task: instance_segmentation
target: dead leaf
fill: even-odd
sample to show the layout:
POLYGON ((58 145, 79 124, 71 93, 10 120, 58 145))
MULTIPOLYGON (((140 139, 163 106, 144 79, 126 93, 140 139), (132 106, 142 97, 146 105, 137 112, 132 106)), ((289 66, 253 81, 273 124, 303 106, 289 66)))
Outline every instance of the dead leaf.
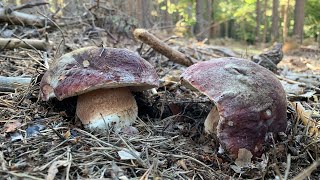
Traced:
POLYGON ((22 124, 18 121, 15 121, 7 123, 4 125, 5 132, 7 133, 11 132, 15 132, 17 129, 17 128, 21 127, 22 124))
POLYGON ((235 163, 237 166, 242 168, 243 167, 247 167, 251 165, 252 164, 251 162, 251 158, 253 157, 252 153, 248 150, 244 148, 240 148, 242 149, 239 149, 238 153, 238 157, 235 161, 235 163))
POLYGON ((41 130, 45 129, 45 126, 40 124, 37 124, 30 126, 26 129, 27 137, 35 136, 40 133, 41 130))
POLYGON ((52 163, 48 170, 48 174, 46 178, 46 180, 54 180, 56 175, 59 171, 58 170, 59 167, 63 166, 67 166, 69 165, 69 161, 65 160, 58 160, 60 161, 56 161, 52 163))
POLYGON ((311 91, 307 92, 303 94, 299 95, 301 97, 310 98, 317 92, 315 91, 311 91))
POLYGON ((118 155, 119 155, 121 160, 127 160, 136 159, 136 157, 130 153, 133 153, 137 156, 139 157, 140 155, 140 153, 136 151, 130 151, 129 149, 123 148, 123 150, 118 151, 118 155))
POLYGON ((71 133, 69 129, 68 131, 67 131, 62 135, 67 139, 69 139, 71 137, 71 133))
POLYGON ((128 180, 129 180, 127 176, 124 175, 124 170, 122 169, 118 166, 116 164, 113 160, 112 163, 112 168, 111 175, 113 179, 128 180))
POLYGON ((182 159, 178 161, 178 165, 180 165, 185 171, 189 171, 186 165, 186 163, 185 159, 182 159))
POLYGON ((310 136, 317 137, 319 136, 319 130, 317 126, 320 124, 311 118, 312 112, 311 110, 306 110, 301 103, 302 102, 291 102, 292 107, 295 109, 298 115, 302 122, 305 126, 309 127, 309 131, 308 131, 310 136))
POLYGON ((12 141, 16 141, 24 139, 23 138, 22 134, 19 132, 12 132, 14 133, 10 133, 11 142, 12 141))
POLYGON ((242 170, 242 168, 238 166, 234 165, 229 165, 231 166, 229 167, 237 173, 241 174, 245 172, 246 171, 242 170))

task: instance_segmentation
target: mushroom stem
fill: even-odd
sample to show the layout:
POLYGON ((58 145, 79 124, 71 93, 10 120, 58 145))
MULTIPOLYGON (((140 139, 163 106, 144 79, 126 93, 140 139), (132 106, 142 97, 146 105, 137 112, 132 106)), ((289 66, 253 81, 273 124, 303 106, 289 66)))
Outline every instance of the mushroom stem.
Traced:
POLYGON ((209 134, 216 134, 217 132, 217 128, 220 118, 218 110, 216 106, 214 106, 209 113, 204 123, 205 132, 209 134))
POLYGON ((117 133, 123 128, 129 126, 136 120, 138 112, 138 108, 135 100, 133 96, 128 88, 116 88, 112 89, 101 89, 95 90, 78 96, 76 113, 79 118, 86 128, 93 130, 103 130, 113 128, 117 133))

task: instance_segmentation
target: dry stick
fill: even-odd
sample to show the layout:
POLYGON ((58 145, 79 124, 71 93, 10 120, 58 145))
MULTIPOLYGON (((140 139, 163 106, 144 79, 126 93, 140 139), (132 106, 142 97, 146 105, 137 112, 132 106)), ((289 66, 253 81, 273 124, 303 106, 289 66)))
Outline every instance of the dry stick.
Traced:
POLYGON ((313 171, 317 169, 317 168, 320 164, 320 160, 316 161, 306 169, 300 173, 295 177, 294 176, 293 180, 302 180, 308 177, 313 171))
POLYGON ((182 53, 178 51, 173 49, 169 46, 160 40, 152 34, 147 31, 148 30, 142 29, 135 29, 133 33, 136 39, 138 39, 144 43, 145 43, 152 47, 153 49, 162 54, 171 60, 182 65, 189 66, 197 62, 198 61, 194 59, 190 57, 189 57, 182 53))
POLYGON ((16 177, 18 177, 19 180, 20 178, 23 179, 39 180, 44 180, 43 178, 39 178, 28 174, 26 173, 18 173, 11 171, 3 171, 1 170, 0 172, 2 173, 6 173, 16 177))
POLYGON ((130 154, 134 157, 136 158, 136 159, 140 164, 141 165, 146 168, 148 167, 142 159, 136 154, 134 149, 120 136, 122 135, 117 134, 118 136, 126 146, 127 146, 128 150, 123 149, 121 150, 125 151, 130 154))
POLYGON ((299 86, 309 88, 314 90, 318 92, 320 92, 320 88, 317 87, 312 85, 309 85, 305 83, 296 81, 286 78, 282 76, 276 75, 277 78, 281 80, 285 81, 291 84, 298 84, 299 86))
POLYGON ((13 7, 12 10, 17 11, 15 10, 20 10, 28 8, 31 8, 37 6, 46 5, 50 3, 47 2, 32 2, 24 4, 23 4, 19 6, 13 7))
POLYGON ((0 49, 4 48, 8 49, 12 49, 20 47, 24 48, 28 48, 29 49, 33 47, 37 49, 38 50, 45 50, 49 43, 48 44, 45 40, 27 39, 9 38, 0 38, 0 49))
POLYGON ((59 26, 58 24, 57 24, 51 19, 44 14, 38 11, 38 13, 47 19, 58 28, 62 35, 63 41, 63 42, 64 47, 66 42, 65 37, 62 30, 59 26))
POLYGON ((290 172, 291 160, 291 156, 289 153, 287 156, 287 166, 285 171, 284 180, 287 180, 290 172))
POLYGON ((32 25, 36 26, 41 27, 45 26, 45 19, 41 17, 34 15, 20 12, 16 11, 9 13, 6 12, 6 9, 2 8, 0 8, 0 21, 15 24, 32 25))
POLYGON ((9 91, 13 91, 17 88, 23 86, 29 86, 30 83, 32 78, 22 77, 10 77, 0 76, 0 90, 9 91))

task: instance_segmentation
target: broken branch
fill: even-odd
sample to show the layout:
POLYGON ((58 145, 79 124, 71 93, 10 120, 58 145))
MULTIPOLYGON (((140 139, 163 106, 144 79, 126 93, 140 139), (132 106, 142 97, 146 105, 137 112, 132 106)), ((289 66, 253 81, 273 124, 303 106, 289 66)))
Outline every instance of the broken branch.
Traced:
POLYGON ((28 39, 24 39, 8 38, 0 38, 0 48, 3 49, 12 49, 20 47, 25 48, 29 48, 29 49, 33 47, 39 50, 46 50, 46 49, 50 43, 49 41, 49 43, 44 40, 28 39))
POLYGON ((17 88, 23 86, 29 86, 31 82, 31 78, 23 77, 10 77, 0 76, 0 90, 3 91, 13 91, 17 88))
POLYGON ((152 34, 147 31, 148 30, 142 29, 135 29, 133 35, 134 33, 135 38, 136 38, 152 47, 153 49, 162 54, 171 60, 177 63, 182 65, 189 66, 197 62, 198 61, 194 59, 190 57, 189 57, 182 53, 178 51, 173 49, 169 46, 156 37, 152 34))
POLYGON ((31 8, 37 6, 46 5, 50 3, 47 2, 32 2, 24 4, 17 6, 16 6, 11 9, 15 10, 13 11, 20 10, 28 8, 31 8))
POLYGON ((46 19, 42 17, 30 14, 20 12, 16 11, 7 11, 7 9, 1 8, 0 9, 0 21, 8 22, 9 23, 13 24, 32 25, 40 27, 44 27, 46 25, 52 25, 52 23, 50 22, 45 23, 46 19))

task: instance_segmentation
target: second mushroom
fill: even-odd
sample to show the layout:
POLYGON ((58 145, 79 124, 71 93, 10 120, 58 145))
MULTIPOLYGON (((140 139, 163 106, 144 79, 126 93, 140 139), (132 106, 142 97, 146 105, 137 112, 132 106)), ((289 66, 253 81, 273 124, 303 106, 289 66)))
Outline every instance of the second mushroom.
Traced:
POLYGON ((59 101, 72 96, 78 96, 76 113, 79 118, 86 127, 91 130, 102 129, 113 127, 115 131, 120 131, 121 129, 130 125, 136 120, 138 112, 138 108, 131 91, 140 91, 152 88, 158 86, 159 81, 156 72, 150 63, 134 53, 126 49, 87 47, 66 54, 62 56, 53 63, 48 71, 44 75, 40 83, 41 95, 43 100, 47 101, 52 97, 56 97, 59 101))
POLYGON ((216 106, 212 109, 205 121, 205 132, 216 134, 223 149, 228 151, 232 157, 237 157, 239 149, 247 149, 255 156, 261 156, 267 135, 270 132, 276 133, 285 131, 287 126, 286 110, 287 104, 285 92, 280 82, 272 72, 252 62, 238 58, 219 58, 195 64, 189 67, 181 76, 182 83, 188 87, 198 90, 214 101, 216 106))

